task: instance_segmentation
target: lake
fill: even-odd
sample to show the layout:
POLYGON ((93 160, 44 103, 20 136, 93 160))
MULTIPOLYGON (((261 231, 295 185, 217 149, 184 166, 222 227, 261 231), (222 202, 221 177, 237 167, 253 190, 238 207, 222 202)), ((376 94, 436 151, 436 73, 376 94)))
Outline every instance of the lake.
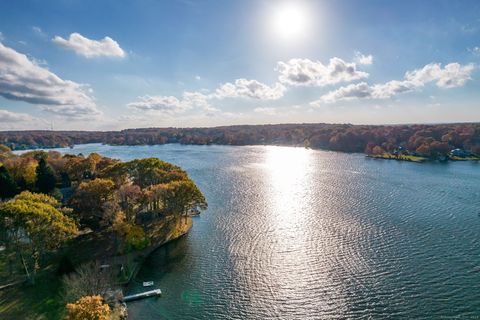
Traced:
POLYGON ((129 303, 129 319, 248 319, 427 318, 438 319, 442 317, 477 318, 480 314, 480 164, 471 162, 439 163, 414 163, 368 159, 362 155, 309 150, 301 148, 265 146, 240 147, 224 146, 186 146, 174 144, 155 146, 110 146, 92 144, 77 146, 73 149, 56 149, 72 153, 97 153, 124 160, 146 157, 157 157, 185 168, 208 199, 209 209, 194 219, 194 226, 189 234, 159 249, 150 256, 129 288, 129 294, 143 290, 141 281, 153 281, 163 292, 162 297, 129 303))

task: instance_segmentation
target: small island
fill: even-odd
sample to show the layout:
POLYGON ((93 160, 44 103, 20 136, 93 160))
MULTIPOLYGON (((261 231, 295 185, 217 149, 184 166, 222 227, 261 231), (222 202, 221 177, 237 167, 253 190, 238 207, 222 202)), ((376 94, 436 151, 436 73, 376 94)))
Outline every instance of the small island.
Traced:
POLYGON ((127 313, 122 289, 135 275, 145 258, 158 247, 187 233, 192 226, 191 212, 196 214, 208 206, 202 193, 184 170, 179 167, 155 158, 142 159, 124 162, 93 153, 89 155, 63 155, 55 151, 32 151, 16 156, 6 146, 0 146, 0 296, 1 306, 0 313, 8 318, 53 318, 77 319, 82 310, 90 310, 100 316, 108 316, 112 319, 124 319, 127 313))

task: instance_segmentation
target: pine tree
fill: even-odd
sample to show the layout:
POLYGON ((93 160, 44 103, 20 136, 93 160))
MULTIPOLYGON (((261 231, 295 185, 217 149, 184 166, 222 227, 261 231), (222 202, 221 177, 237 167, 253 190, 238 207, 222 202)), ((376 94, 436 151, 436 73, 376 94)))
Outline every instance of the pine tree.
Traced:
POLYGON ((17 186, 15 182, 6 167, 0 164, 0 199, 13 197, 16 194, 17 190, 17 186))
POLYGON ((37 175, 36 186, 39 192, 47 194, 53 191, 55 187, 56 181, 54 173, 52 169, 46 162, 44 158, 41 158, 39 161, 38 166, 36 170, 37 175))

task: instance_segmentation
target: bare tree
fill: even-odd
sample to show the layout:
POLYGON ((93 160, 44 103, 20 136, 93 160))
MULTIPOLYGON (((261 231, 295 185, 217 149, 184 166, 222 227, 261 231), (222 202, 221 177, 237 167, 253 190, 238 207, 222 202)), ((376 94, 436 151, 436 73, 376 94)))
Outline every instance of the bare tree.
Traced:
POLYGON ((115 274, 110 266, 102 265, 97 261, 84 264, 77 267, 75 272, 68 275, 64 276, 63 281, 64 293, 63 291, 64 298, 66 302, 73 302, 84 296, 89 296, 100 295, 106 300, 113 295, 117 287, 115 284, 115 274))

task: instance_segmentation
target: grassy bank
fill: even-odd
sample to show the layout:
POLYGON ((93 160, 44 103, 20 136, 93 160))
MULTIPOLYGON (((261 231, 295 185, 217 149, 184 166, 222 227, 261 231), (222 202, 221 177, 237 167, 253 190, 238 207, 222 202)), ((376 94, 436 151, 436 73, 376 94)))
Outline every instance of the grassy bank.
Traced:
POLYGON ((480 161, 480 157, 476 156, 460 157, 454 156, 450 156, 449 159, 453 161, 480 161))
POLYGON ((397 155, 399 156, 389 153, 382 153, 384 154, 376 155, 367 155, 367 157, 378 159, 397 160, 401 161, 420 162, 418 163, 428 161, 428 158, 418 156, 408 155, 397 155))
MULTIPOLYGON (((389 153, 382 153, 384 154, 374 155, 367 155, 367 157, 372 158, 378 159, 397 160, 401 161, 420 162, 430 161, 436 159, 430 159, 425 157, 410 155, 397 155, 399 156, 389 153)), ((450 156, 446 157, 446 160, 455 161, 480 161, 480 157, 472 155, 473 156, 464 157, 450 156)))

